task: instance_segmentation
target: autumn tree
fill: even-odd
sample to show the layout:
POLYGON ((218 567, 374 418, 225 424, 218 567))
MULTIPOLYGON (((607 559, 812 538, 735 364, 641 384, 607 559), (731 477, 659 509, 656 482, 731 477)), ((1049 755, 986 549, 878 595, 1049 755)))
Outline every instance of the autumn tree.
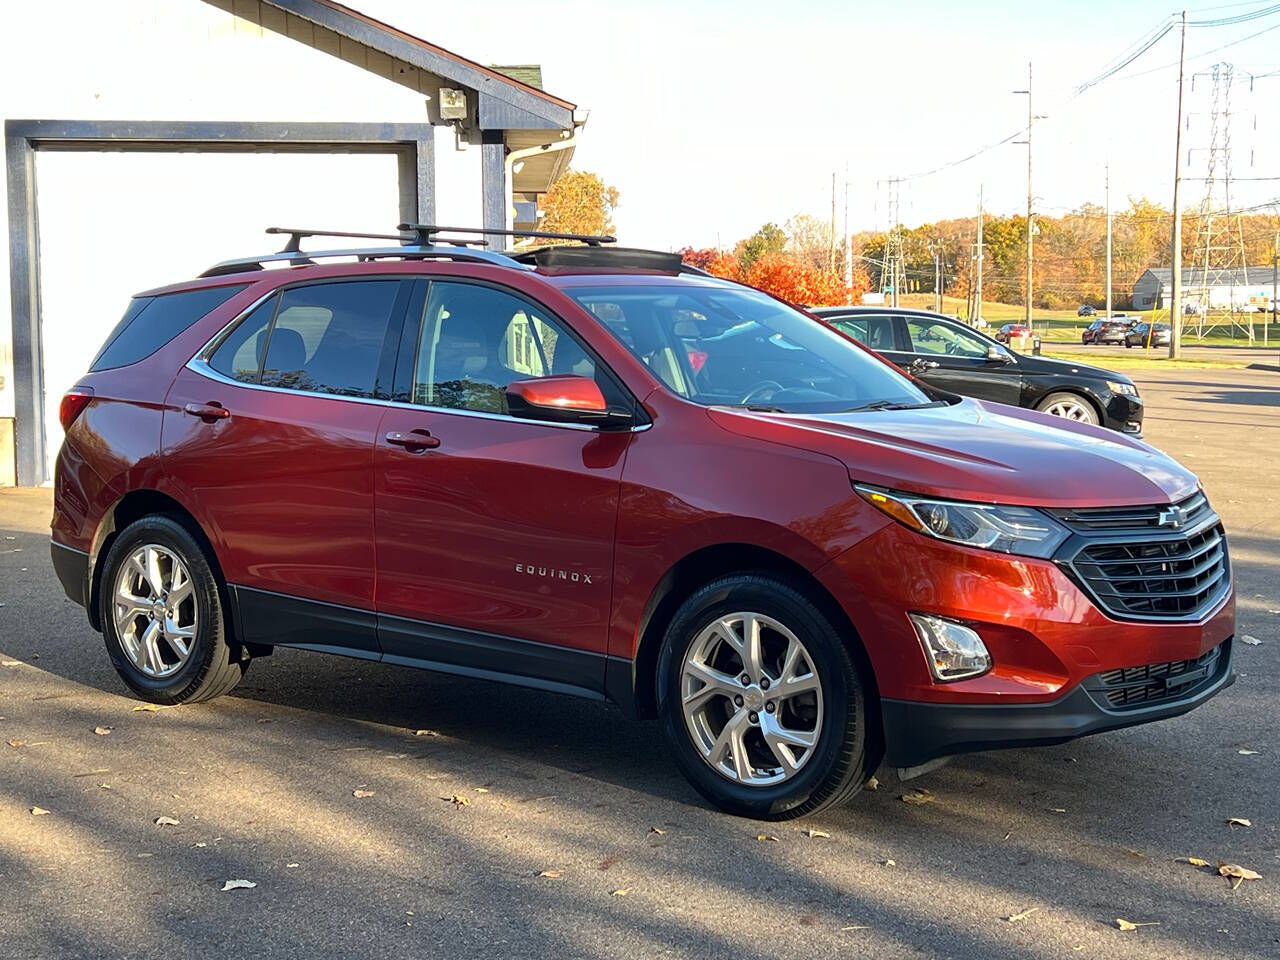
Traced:
POLYGON ((731 253, 712 248, 695 249, 691 247, 686 247, 679 251, 683 262, 706 271, 715 276, 728 279, 738 279, 741 273, 741 266, 737 258, 731 253))
POLYGON ((586 171, 569 171, 562 176, 540 200, 542 214, 540 229, 548 231, 592 235, 611 235, 614 231, 613 215, 619 202, 619 192, 616 187, 607 185, 599 175, 586 171))

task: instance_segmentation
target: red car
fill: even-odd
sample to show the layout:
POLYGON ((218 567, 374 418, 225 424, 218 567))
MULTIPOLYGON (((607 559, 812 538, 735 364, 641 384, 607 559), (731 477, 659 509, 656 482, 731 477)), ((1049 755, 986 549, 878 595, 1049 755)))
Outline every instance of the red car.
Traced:
POLYGON ((1232 683, 1233 590, 1223 528, 1192 473, 1148 445, 1110 430, 942 392, 915 380, 846 337, 763 293, 686 269, 674 255, 598 247, 554 247, 513 256, 436 242, 426 230, 417 246, 358 249, 356 262, 294 252, 218 265, 198 279, 139 294, 59 413, 67 436, 57 459, 52 554, 68 596, 84 605, 124 683, 144 700, 173 705, 228 693, 255 659, 286 645, 614 701, 628 716, 659 717, 678 765, 703 796, 733 813, 781 820, 851 798, 884 760, 909 776, 936 759, 960 752, 1054 742, 1185 713, 1232 683))
POLYGON ((995 334, 994 336, 997 341, 1007 344, 1014 338, 1028 336, 1030 333, 1030 328, 1022 323, 1012 323, 1002 325, 995 334))

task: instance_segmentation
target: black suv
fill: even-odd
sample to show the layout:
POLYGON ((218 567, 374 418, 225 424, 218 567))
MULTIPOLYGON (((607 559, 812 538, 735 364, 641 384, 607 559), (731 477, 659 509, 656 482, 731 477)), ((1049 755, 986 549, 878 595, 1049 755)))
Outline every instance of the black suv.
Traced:
POLYGON ((1133 382, 1121 374, 1074 362, 1017 353, 988 336, 956 320, 925 311, 896 308, 847 306, 814 308, 809 311, 843 333, 878 352, 931 385, 957 394, 1029 408, 1139 436, 1144 407, 1133 382))

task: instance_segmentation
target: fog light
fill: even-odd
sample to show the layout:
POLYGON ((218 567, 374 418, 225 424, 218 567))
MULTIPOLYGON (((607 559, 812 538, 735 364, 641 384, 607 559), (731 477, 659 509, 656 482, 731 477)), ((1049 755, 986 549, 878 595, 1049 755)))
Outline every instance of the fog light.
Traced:
POLYGON ((932 615, 912 613, 909 617, 919 637, 927 657, 932 674, 938 681, 945 682, 975 677, 988 671, 992 664, 990 655, 978 634, 973 630, 957 622, 932 615))

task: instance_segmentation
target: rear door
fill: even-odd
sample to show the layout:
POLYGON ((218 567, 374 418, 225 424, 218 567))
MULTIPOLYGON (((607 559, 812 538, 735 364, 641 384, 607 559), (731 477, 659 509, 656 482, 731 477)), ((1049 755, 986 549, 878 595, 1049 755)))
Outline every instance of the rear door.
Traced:
POLYGON ((377 545, 379 634, 386 660, 424 663, 473 675, 497 675, 554 688, 602 690, 612 578, 614 535, 623 458, 632 434, 517 418, 508 414, 504 389, 511 381, 571 373, 594 377, 611 404, 630 405, 630 396, 564 323, 522 295, 493 285, 451 279, 433 281, 411 302, 396 377, 397 403, 387 409, 379 427, 374 462, 377 545))
POLYGON ((1012 353, 999 346, 1001 359, 989 359, 988 352, 992 343, 961 324, 944 319, 925 316, 907 315, 900 318, 912 352, 905 366, 913 360, 923 361, 926 366, 922 370, 917 363, 918 377, 942 389, 967 396, 1014 405, 1018 404, 1021 396, 1022 380, 1018 365, 1012 353))
POLYGON ((376 657, 372 464, 374 441, 385 406, 375 401, 383 382, 389 386, 399 328, 410 285, 399 279, 367 278, 300 284, 272 294, 180 372, 168 394, 162 436, 167 468, 205 523, 237 600, 246 641, 354 650, 376 657))

